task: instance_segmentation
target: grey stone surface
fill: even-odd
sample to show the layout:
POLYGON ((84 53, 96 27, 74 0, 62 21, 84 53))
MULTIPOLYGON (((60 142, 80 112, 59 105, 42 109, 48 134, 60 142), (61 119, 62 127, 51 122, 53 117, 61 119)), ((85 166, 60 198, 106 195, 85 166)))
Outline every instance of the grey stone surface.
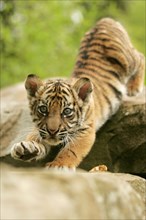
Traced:
MULTIPOLYGON (((81 219, 112 220, 145 220, 144 203, 138 191, 140 189, 138 185, 135 191, 127 181, 123 180, 125 175, 122 173, 120 177, 110 173, 82 173, 81 171, 76 173, 68 173, 51 171, 35 168, 31 169, 17 168, 13 168, 6 166, 2 166, 1 179, 2 186, 1 195, 1 216, 3 220, 13 220, 11 219, 20 220, 26 219, 28 220, 32 219, 39 220, 58 220, 65 219, 63 220, 72 219, 77 220, 81 219)), ((134 181, 142 181, 141 184, 145 184, 145 181, 138 177, 136 177, 134 181)), ((130 174, 128 179, 133 178, 130 174)))

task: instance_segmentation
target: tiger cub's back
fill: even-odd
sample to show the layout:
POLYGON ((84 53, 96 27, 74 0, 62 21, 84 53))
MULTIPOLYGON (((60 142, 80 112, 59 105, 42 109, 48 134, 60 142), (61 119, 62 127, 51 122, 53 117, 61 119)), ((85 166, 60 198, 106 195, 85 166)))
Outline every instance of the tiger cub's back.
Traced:
POLYGON ((110 18, 101 19, 91 31, 87 32, 82 40, 77 60, 73 74, 74 77, 83 77, 85 74, 94 80, 96 77, 96 81, 100 81, 119 80, 122 84, 126 84, 132 76, 136 74, 140 70, 144 73, 144 56, 137 51, 133 46, 130 41, 129 37, 126 31, 120 23, 110 18))
POLYGON ((120 23, 110 18, 101 19, 91 31, 87 32, 82 40, 74 71, 72 76, 75 78, 87 77, 91 80, 94 86, 94 94, 96 113, 103 123, 112 114, 117 110, 125 94, 131 95, 135 95, 141 91, 143 86, 144 70, 144 56, 137 51, 132 45, 130 41, 129 37, 126 31, 120 23))

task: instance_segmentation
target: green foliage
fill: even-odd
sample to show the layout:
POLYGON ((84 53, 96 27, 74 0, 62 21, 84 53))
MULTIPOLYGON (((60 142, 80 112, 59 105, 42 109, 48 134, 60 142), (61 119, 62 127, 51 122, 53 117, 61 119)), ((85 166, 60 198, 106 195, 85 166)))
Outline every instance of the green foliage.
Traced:
POLYGON ((98 0, 94 1, 84 0, 80 1, 60 0, 48 1, 50 0, 31 0, 27 1, 23 0, 1 0, 0 5, 1 19, 0 17, 1 27, 1 36, 0 40, 1 58, 1 87, 6 86, 24 80, 28 74, 35 73, 42 77, 42 78, 51 77, 69 76, 73 70, 76 57, 80 43, 80 41, 85 32, 92 27, 99 18, 109 16, 121 21, 128 31, 134 44, 141 52, 145 53, 144 31, 145 1, 141 0, 138 1, 134 0, 129 1, 119 0, 98 0))

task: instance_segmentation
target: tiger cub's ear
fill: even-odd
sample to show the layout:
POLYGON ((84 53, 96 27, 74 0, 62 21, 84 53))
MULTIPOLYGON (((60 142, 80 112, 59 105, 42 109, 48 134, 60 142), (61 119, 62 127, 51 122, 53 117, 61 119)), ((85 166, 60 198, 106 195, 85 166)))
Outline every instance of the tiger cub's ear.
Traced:
POLYGON ((39 77, 33 74, 32 74, 28 75, 28 76, 25 82, 25 87, 29 95, 34 96, 35 96, 35 93, 42 84, 43 86, 43 84, 39 77))
POLYGON ((90 79, 86 78, 80 78, 73 86, 73 87, 77 93, 79 97, 80 98, 84 101, 87 101, 89 96, 93 90, 93 87, 91 82, 90 79))

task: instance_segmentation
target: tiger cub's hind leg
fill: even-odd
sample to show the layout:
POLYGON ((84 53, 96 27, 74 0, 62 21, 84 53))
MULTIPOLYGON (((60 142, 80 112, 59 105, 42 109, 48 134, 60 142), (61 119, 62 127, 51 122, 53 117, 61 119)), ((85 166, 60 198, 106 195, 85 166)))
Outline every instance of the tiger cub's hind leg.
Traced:
POLYGON ((127 84, 127 95, 130 96, 135 96, 139 94, 141 91, 142 93, 144 82, 144 77, 145 65, 145 61, 143 56, 141 54, 140 59, 140 64, 138 65, 134 75, 132 75, 127 84))

